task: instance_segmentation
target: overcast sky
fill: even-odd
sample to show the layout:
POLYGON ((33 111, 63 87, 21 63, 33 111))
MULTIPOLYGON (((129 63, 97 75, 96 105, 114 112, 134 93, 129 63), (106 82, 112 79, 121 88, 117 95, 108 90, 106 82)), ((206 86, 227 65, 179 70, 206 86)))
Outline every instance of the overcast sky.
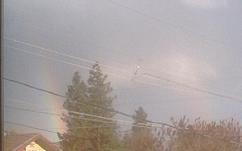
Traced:
MULTIPOLYGON (((87 78, 88 73, 87 66, 90 66, 90 62, 97 61, 101 64, 105 73, 109 75, 109 79, 112 83, 117 100, 114 102, 115 108, 124 112, 131 113, 141 105, 148 114, 149 119, 159 121, 169 122, 170 117, 179 117, 186 115, 191 118, 200 117, 207 120, 218 120, 233 117, 241 121, 242 113, 241 107, 242 93, 242 1, 236 0, 98 0, 4 0, 4 7, 4 64, 4 76, 13 79, 25 82, 38 87, 64 94, 74 72, 79 71, 83 79, 87 78), (147 74, 154 75, 193 87, 195 90, 167 81, 148 76, 147 74), (233 97, 235 99, 228 99, 197 91, 202 90, 233 97)), ((4 90, 5 105, 44 111, 60 112, 63 99, 37 91, 5 81, 4 90)), ((5 108, 5 121, 20 123, 40 128, 52 130, 63 127, 62 122, 55 117, 5 108)), ((34 130, 6 124, 6 129, 13 129, 20 132, 35 132, 34 130)), ((53 141, 58 140, 55 135, 39 131, 53 141)))

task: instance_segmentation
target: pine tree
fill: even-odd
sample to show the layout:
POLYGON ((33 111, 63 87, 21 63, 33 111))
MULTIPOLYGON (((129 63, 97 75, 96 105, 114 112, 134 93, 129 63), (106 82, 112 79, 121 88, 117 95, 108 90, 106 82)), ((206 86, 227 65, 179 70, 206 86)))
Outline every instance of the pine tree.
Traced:
MULTIPOLYGON (((94 64, 92 69, 89 73, 88 86, 89 84, 88 90, 89 98, 89 102, 98 106, 103 107, 101 108, 91 108, 90 113, 92 114, 110 118, 113 118, 115 114, 109 111, 114 109, 112 105, 113 101, 116 98, 111 95, 112 91, 111 83, 107 81, 107 75, 104 75, 101 70, 100 66, 98 64, 94 64), (102 109, 103 108, 107 108, 109 110, 102 109)), ((112 124, 102 123, 97 123, 99 122, 95 123, 94 124, 99 127, 94 134, 94 136, 96 132, 96 141, 95 139, 91 141, 92 145, 95 146, 95 151, 103 151, 114 150, 117 144, 117 137, 115 132, 116 128, 116 123, 112 124)))
POLYGON ((140 107, 135 111, 134 120, 134 126, 132 127, 132 131, 130 143, 130 150, 133 151, 151 151, 156 150, 156 139, 153 135, 151 128, 147 127, 147 113, 142 109, 144 108, 140 107), (144 125, 145 123, 145 127, 144 125), (140 128, 139 126, 140 124, 140 128))
MULTIPOLYGON (((137 125, 142 123, 143 124, 147 124, 147 114, 143 109, 142 107, 139 107, 138 110, 135 111, 135 114, 133 118, 134 120, 134 125, 137 125)), ((147 128, 143 127, 137 127, 133 126, 132 129, 134 133, 137 132, 137 133, 147 128)))
MULTIPOLYGON (((111 83, 107 81, 107 76, 102 73, 100 66, 96 62, 93 66, 89 73, 89 77, 87 81, 87 85, 83 80, 81 80, 77 71, 73 76, 72 85, 68 86, 68 90, 66 94, 67 98, 63 106, 68 111, 64 115, 63 120, 66 124, 67 130, 64 134, 57 134, 61 140, 62 149, 66 151, 101 151, 106 151, 113 150, 117 145, 116 127, 116 123, 111 124, 109 123, 100 122, 93 120, 80 120, 80 116, 72 113, 72 111, 78 112, 82 112, 94 115, 106 117, 113 118, 115 114, 109 110, 113 109, 112 103, 114 99, 112 95, 112 90, 111 83)), ((83 116, 83 118, 87 118, 89 119, 92 117, 87 117, 83 116)))
POLYGON ((84 149, 87 137, 86 135, 88 130, 79 128, 87 125, 88 124, 84 121, 80 120, 78 115, 73 114, 73 110, 75 112, 84 112, 88 109, 84 106, 80 104, 82 103, 86 103, 88 100, 87 86, 84 81, 82 81, 80 77, 78 72, 75 72, 72 81, 72 85, 68 86, 68 89, 66 95, 67 98, 63 105, 64 109, 68 112, 63 114, 64 115, 62 119, 66 124, 67 130, 64 134, 58 134, 59 137, 61 141, 61 145, 63 150, 68 151, 73 151, 80 150, 81 147, 84 151, 84 149))

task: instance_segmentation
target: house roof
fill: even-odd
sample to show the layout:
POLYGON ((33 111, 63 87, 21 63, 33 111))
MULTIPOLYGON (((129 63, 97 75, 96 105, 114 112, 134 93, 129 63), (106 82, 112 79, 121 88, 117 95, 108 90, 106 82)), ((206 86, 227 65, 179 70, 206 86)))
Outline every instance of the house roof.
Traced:
POLYGON ((49 142, 46 138, 39 134, 35 134, 31 133, 32 134, 11 134, 4 136, 4 150, 7 151, 16 151, 21 148, 24 148, 32 142, 34 141, 35 142, 41 146, 44 149, 48 151, 58 151, 59 149, 54 145, 49 142))

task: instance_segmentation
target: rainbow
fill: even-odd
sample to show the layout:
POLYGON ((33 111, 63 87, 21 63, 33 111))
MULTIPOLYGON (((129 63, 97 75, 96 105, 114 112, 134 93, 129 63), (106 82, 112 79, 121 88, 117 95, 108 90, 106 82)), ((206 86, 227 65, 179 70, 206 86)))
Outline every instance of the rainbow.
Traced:
MULTIPOLYGON (((45 80, 43 81, 46 86, 45 87, 49 90, 54 91, 58 90, 59 86, 58 82, 59 84, 58 78, 52 75, 56 75, 56 74, 51 68, 46 66, 46 61, 41 67, 40 71, 41 71, 42 74, 40 78, 45 80)), ((62 103, 63 103, 62 99, 61 99, 57 96, 52 95, 48 94, 47 94, 45 99, 44 102, 48 103, 48 109, 52 112, 53 112, 57 113, 62 114, 63 110, 62 103)), ((53 128, 57 130, 56 131, 60 132, 64 132, 66 128, 65 124, 61 119, 61 117, 57 116, 50 116, 50 120, 47 122, 51 122, 50 124, 52 129, 53 128)))

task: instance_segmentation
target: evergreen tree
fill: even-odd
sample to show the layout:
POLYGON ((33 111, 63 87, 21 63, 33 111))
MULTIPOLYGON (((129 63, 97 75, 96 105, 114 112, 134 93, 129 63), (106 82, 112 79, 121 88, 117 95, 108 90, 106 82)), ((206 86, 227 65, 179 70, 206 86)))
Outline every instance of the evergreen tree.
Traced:
MULTIPOLYGON (((112 96, 112 90, 111 83, 107 81, 107 75, 104 75, 101 70, 100 66, 98 64, 94 64, 92 69, 89 73, 88 86, 89 84, 88 90, 89 98, 89 102, 98 106, 103 107, 101 108, 95 107, 89 109, 91 109, 89 113, 100 116, 111 118, 113 118, 115 114, 109 111, 114 109, 113 108, 112 104, 115 97, 112 96), (109 110, 102 109, 102 108, 106 108, 109 110)), ((112 124, 111 124, 96 122, 97 123, 92 123, 101 128, 96 129, 93 133, 96 135, 96 139, 95 139, 91 141, 92 145, 92 146, 96 147, 93 149, 96 151, 103 151, 114 150, 114 149, 117 145, 116 127, 116 123, 112 124)))
MULTIPOLYGON (((101 151, 105 151, 114 150, 117 144, 117 137, 115 132, 116 128, 116 123, 111 124, 107 123, 98 122, 94 120, 81 120, 79 115, 72 113, 75 112, 82 112, 86 113, 110 118, 114 118, 114 113, 109 111, 113 109, 112 104, 114 98, 112 95, 112 90, 110 82, 107 82, 107 75, 103 74, 99 65, 95 63, 89 73, 87 84, 80 78, 78 72, 74 73, 72 81, 72 85, 68 86, 68 90, 66 94, 67 98, 63 106, 68 112, 63 115, 63 120, 66 124, 67 130, 64 134, 57 134, 61 140, 62 149, 66 151, 101 151)), ((86 118, 90 119, 91 117, 82 116, 82 118, 86 118)))
MULTIPOLYGON (((147 124, 147 114, 143 109, 142 107, 139 107, 138 110, 135 111, 135 114, 133 118, 134 120, 134 125, 137 125, 142 123, 143 124, 147 124)), ((147 128, 143 127, 137 127, 133 126, 132 129, 134 133, 137 132, 139 132, 147 128)))
POLYGON ((88 100, 87 86, 84 81, 81 80, 78 72, 75 72, 72 81, 72 85, 68 86, 68 89, 66 95, 67 98, 63 105, 64 109, 68 112, 64 114, 62 120, 66 123, 67 131, 63 134, 58 134, 59 137, 61 141, 61 145, 63 150, 68 151, 74 151, 79 150, 84 147, 86 142, 87 136, 86 136, 87 131, 86 129, 82 129, 79 127, 83 127, 87 125, 88 124, 84 121, 80 120, 78 115, 72 113, 75 112, 84 112, 87 110, 86 106, 81 105, 81 103, 86 103, 88 100))
POLYGON ((146 114, 142 107, 139 107, 138 110, 135 111, 134 120, 134 125, 132 128, 131 138, 130 143, 130 150, 133 151, 153 151, 158 149, 156 145, 157 140, 156 139, 153 135, 152 130, 150 127, 147 127, 147 112, 146 114))

